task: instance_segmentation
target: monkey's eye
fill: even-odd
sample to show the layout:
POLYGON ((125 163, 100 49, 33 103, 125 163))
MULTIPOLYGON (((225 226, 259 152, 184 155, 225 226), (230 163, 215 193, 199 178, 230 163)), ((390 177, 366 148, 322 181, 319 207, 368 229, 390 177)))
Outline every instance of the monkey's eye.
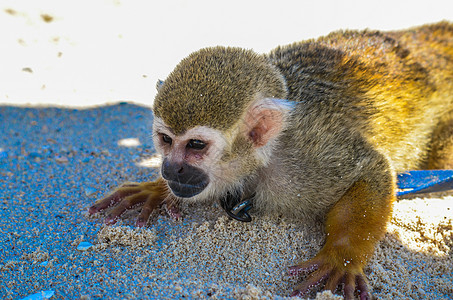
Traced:
POLYGON ((194 139, 192 139, 188 142, 187 147, 189 148, 197 150, 201 150, 205 148, 206 147, 206 143, 202 141, 194 139))
POLYGON ((171 145, 172 144, 172 140, 168 135, 164 134, 162 134, 162 141, 167 144, 171 145))

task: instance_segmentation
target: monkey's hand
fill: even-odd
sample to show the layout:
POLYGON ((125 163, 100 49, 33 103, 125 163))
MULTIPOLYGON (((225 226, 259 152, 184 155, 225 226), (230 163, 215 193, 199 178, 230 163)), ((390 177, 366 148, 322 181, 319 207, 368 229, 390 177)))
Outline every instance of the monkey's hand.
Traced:
POLYGON ((325 282, 325 289, 335 292, 339 286, 343 286, 343 290, 345 299, 353 299, 355 291, 361 299, 371 299, 367 281, 363 268, 372 255, 376 244, 385 233, 385 228, 391 212, 391 204, 394 198, 391 181, 380 180, 381 189, 376 188, 375 183, 371 184, 366 181, 360 181, 353 184, 337 203, 331 208, 326 217, 326 231, 327 235, 325 245, 313 259, 290 268, 289 272, 292 276, 304 272, 311 272, 307 279, 296 287, 293 296, 304 296, 315 287, 325 282))
POLYGON ((321 283, 326 282, 325 286, 325 290, 329 290, 334 294, 338 286, 343 285, 344 295, 345 299, 354 299, 354 293, 357 289, 357 293, 361 299, 371 299, 371 298, 366 277, 363 272, 361 263, 353 265, 353 263, 345 260, 344 265, 340 266, 336 265, 336 262, 331 262, 329 255, 320 252, 315 258, 295 266, 289 268, 289 275, 295 276, 304 272, 312 272, 306 280, 297 286, 291 296, 307 296, 310 290, 320 285, 321 283))
POLYGON ((111 206, 115 206, 111 212, 106 216, 105 223, 110 225, 116 223, 118 217, 128 209, 135 207, 142 204, 143 206, 136 222, 137 227, 141 227, 145 226, 152 211, 164 203, 170 216, 176 219, 180 218, 179 208, 176 199, 174 199, 168 189, 166 182, 161 177, 156 180, 157 181, 140 183, 127 183, 120 186, 107 196, 97 201, 89 209, 89 214, 95 214, 111 206))

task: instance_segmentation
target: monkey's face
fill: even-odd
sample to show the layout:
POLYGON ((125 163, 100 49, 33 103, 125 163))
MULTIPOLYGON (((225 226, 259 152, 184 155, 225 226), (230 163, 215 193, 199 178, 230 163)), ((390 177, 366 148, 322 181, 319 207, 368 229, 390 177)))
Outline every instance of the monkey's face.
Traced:
POLYGON ((183 133, 176 134, 172 127, 166 124, 163 119, 155 116, 153 127, 153 138, 156 149, 162 155, 163 159, 161 174, 175 196, 194 200, 221 197, 227 192, 241 190, 244 182, 255 173, 258 168, 267 164, 272 154, 274 138, 282 131, 284 116, 293 105, 284 100, 264 98, 257 101, 251 105, 237 121, 235 125, 224 131, 210 127, 202 125, 179 131, 183 133))
POLYGON ((161 168, 161 175, 167 182, 173 194, 178 197, 187 198, 204 198, 209 194, 208 190, 212 190, 214 184, 217 180, 220 165, 219 160, 220 160, 222 151, 225 147, 225 142, 220 131, 210 128, 202 126, 191 129, 179 135, 174 134, 170 127, 165 124, 161 119, 156 117, 154 121, 153 130, 154 143, 157 150, 163 157, 163 162, 161 168))

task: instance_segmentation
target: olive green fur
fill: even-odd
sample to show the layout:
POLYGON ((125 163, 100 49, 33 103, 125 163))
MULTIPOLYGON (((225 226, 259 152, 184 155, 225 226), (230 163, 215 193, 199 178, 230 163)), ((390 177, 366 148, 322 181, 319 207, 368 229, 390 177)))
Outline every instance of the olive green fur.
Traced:
POLYGON ((232 127, 241 117, 246 107, 258 97, 264 97, 285 98, 286 93, 283 79, 274 66, 270 65, 265 57, 248 50, 237 48, 214 47, 200 50, 183 59, 168 77, 160 88, 154 102, 154 114, 164 120, 176 134, 180 134, 196 126, 206 126, 224 131, 232 127))

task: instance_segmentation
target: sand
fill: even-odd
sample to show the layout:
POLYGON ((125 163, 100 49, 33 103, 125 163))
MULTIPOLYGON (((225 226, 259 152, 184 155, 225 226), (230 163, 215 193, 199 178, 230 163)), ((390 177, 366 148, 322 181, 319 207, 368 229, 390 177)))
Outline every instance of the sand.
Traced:
MULTIPOLYGON (((163 212, 156 212, 151 216, 148 228, 138 229, 132 227, 138 210, 130 210, 119 223, 110 227, 103 225, 103 215, 88 216, 87 209, 94 201, 122 182, 152 180, 157 170, 145 162, 154 155, 150 132, 152 117, 149 109, 125 103, 83 110, 56 108, 35 108, 0 106, 0 299, 19 299, 45 290, 56 299, 284 299, 302 278, 287 277, 287 268, 316 254, 324 241, 320 226, 306 225, 303 220, 296 221, 254 216, 252 223, 241 223, 227 218, 217 203, 187 204, 182 206, 183 219, 175 222, 163 212), (77 250, 82 241, 90 244, 83 250, 77 250)), ((401 200, 395 204, 395 211, 386 235, 379 245, 366 271, 374 296, 380 299, 451 299, 453 294, 453 198, 452 193, 401 200)), ((310 296, 319 299, 334 299, 339 297, 327 292, 310 296)))

